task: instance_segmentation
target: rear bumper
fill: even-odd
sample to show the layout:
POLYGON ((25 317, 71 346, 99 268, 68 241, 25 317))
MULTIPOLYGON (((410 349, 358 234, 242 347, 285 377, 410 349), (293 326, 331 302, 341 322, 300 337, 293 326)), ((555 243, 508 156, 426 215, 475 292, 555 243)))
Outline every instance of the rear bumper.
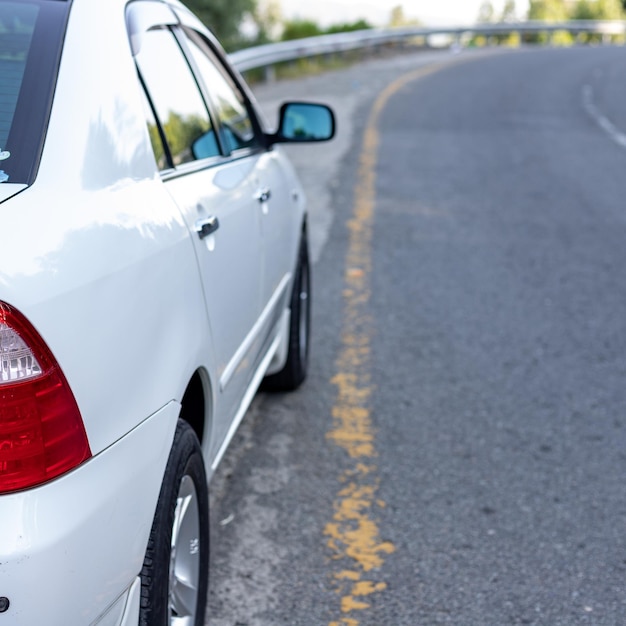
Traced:
POLYGON ((0 626, 87 626, 93 623, 110 624, 111 609, 125 597, 132 597, 131 587, 141 569, 162 480, 180 409, 178 404, 170 403, 113 445, 71 473, 37 489, 0 497, 0 597, 9 598, 10 608, 4 613, 0 613, 0 626))

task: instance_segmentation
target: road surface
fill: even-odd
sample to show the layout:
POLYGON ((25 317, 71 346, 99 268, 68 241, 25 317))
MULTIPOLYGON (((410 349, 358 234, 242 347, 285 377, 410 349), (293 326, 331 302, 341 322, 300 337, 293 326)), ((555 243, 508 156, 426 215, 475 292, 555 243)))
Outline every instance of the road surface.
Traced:
POLYGON ((311 206, 314 256, 314 341, 309 379, 294 395, 259 395, 211 487, 212 547, 208 622, 213 626, 391 626, 618 625, 626 623, 626 111, 626 55, 621 47, 419 54, 377 60, 321 76, 257 87, 257 96, 269 113, 281 99, 315 98, 336 106, 341 134, 335 144, 291 149, 305 182, 311 206))

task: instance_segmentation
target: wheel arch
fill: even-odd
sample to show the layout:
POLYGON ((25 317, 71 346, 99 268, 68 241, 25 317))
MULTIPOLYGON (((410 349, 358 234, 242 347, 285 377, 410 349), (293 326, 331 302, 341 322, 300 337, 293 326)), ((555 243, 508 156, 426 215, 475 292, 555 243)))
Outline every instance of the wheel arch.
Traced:
POLYGON ((182 397, 181 403, 180 418, 189 424, 196 434, 201 445, 205 451, 208 447, 207 442, 210 438, 212 429, 213 403, 213 387, 209 376, 205 369, 199 368, 194 372, 189 381, 182 397))

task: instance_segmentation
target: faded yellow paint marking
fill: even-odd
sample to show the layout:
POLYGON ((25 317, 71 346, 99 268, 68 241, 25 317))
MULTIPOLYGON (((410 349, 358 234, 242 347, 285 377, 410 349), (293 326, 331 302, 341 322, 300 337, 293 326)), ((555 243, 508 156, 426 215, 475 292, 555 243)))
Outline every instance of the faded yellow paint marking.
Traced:
POLYGON ((358 610, 368 609, 371 605, 365 602, 357 601, 353 596, 349 595, 345 596, 341 599, 341 608, 342 612, 347 613, 351 611, 358 610))
POLYGON ((337 398, 332 411, 333 425, 326 438, 345 451, 349 460, 354 463, 338 477, 341 485, 334 502, 334 514, 324 531, 333 561, 343 566, 332 575, 333 585, 340 598, 338 610, 343 614, 339 619, 329 622, 329 626, 359 626, 358 615, 371 607, 363 598, 385 590, 388 586, 383 580, 369 580, 373 574, 380 578, 385 558, 396 550, 392 542, 381 539, 375 512, 386 505, 377 495, 379 484, 376 466, 369 462, 377 456, 370 404, 374 389, 370 373, 371 341, 373 322, 368 311, 371 295, 372 248, 377 156, 380 141, 377 129, 381 114, 391 97, 410 82, 437 71, 439 67, 421 69, 406 75, 388 86, 379 96, 373 106, 364 135, 355 190, 355 202, 352 215, 347 224, 349 239, 344 271, 342 345, 331 383, 337 387, 337 398))
POLYGON ((343 617, 339 622, 333 622, 329 623, 329 626, 358 626, 359 622, 355 619, 347 618, 343 617))
POLYGON ((335 514, 331 523, 327 524, 325 534, 329 537, 328 546, 337 553, 334 558, 342 558, 346 556, 355 561, 363 572, 368 572, 373 569, 381 567, 383 563, 383 555, 390 554, 396 549, 392 543, 380 541, 378 527, 369 515, 373 503, 377 485, 366 485, 352 482, 339 491, 335 504, 335 514))
POLYGON ((375 583, 368 581, 362 581, 356 584, 355 584, 352 590, 352 596, 366 596, 378 591, 384 591, 387 587, 387 583, 375 583))

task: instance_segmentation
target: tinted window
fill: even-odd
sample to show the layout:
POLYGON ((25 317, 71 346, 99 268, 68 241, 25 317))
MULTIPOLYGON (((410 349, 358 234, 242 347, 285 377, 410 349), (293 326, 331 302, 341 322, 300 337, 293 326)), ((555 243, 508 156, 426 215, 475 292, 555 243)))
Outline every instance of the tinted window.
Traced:
POLYGON ((148 113, 147 122, 155 155, 161 169, 182 164, 199 159, 218 155, 219 151, 208 110, 187 62, 173 33, 168 28, 148 31, 142 41, 141 49, 136 58, 139 69, 155 112, 166 140, 166 146, 169 151, 168 160, 164 159, 162 152, 164 148, 152 114, 148 113))
POLYGON ((208 92, 218 120, 220 137, 228 152, 251 147, 258 144, 253 125, 246 103, 244 95, 227 73, 198 34, 189 33, 188 43, 192 55, 208 92))
POLYGON ((32 5, 1 4, 0 10, 0 147, 6 146, 18 99, 36 20, 38 13, 38 6, 32 5))
POLYGON ((30 183, 34 178, 43 143, 56 75, 69 3, 31 0, 31 1, 10 2, 0 1, 0 182, 30 183))
POLYGON ((154 115, 155 114, 144 90, 142 94, 144 113, 148 128, 150 140, 157 164, 159 169, 163 170, 169 167, 168 155, 166 151, 161 130, 154 115))

